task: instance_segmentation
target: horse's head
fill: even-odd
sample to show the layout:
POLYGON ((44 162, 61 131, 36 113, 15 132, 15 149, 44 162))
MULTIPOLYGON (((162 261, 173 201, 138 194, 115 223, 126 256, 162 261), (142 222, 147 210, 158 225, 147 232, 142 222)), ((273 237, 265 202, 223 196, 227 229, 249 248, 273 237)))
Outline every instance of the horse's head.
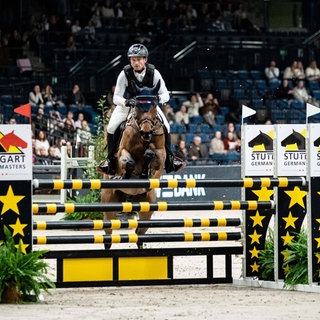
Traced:
POLYGON ((154 133, 154 127, 156 123, 157 119, 157 110, 158 100, 157 93, 159 89, 160 85, 160 81, 158 81, 157 85, 152 88, 144 87, 140 88, 136 86, 137 97, 136 95, 135 117, 139 127, 139 131, 144 141, 150 142, 152 138, 152 134, 154 133))
POLYGON ((157 119, 157 104, 154 100, 154 97, 150 96, 139 96, 141 97, 137 97, 136 114, 136 119, 139 129, 139 131, 144 141, 150 142, 152 138, 152 134, 154 133, 154 129, 157 119))

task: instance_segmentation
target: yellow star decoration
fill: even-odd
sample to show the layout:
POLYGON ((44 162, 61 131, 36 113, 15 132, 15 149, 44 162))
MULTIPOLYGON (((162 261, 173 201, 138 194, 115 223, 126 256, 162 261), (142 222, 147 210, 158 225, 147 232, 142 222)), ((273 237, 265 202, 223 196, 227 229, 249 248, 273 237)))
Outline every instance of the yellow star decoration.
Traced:
MULTIPOLYGON (((316 221, 320 224, 320 219, 316 219, 316 221)), ((319 227, 318 231, 319 229, 320 231, 320 226, 319 227)))
POLYGON ((259 245, 260 244, 259 239, 262 235, 263 234, 257 234, 256 230, 253 231, 255 232, 251 235, 248 236, 253 240, 251 240, 251 244, 255 243, 256 241, 259 245))
POLYGON ((260 250, 257 250, 255 246, 254 246, 253 250, 249 250, 249 251, 251 254, 251 259, 255 258, 254 257, 258 258, 258 253, 259 255, 260 250))
POLYGON ((320 262, 320 254, 318 253, 316 253, 315 256, 316 256, 318 260, 317 261, 318 265, 320 262))
POLYGON ((24 244, 22 239, 20 239, 19 242, 20 243, 15 245, 15 246, 17 249, 21 248, 21 252, 25 254, 26 254, 26 248, 30 245, 28 244, 24 244))
POLYGON ((290 255, 288 252, 284 251, 282 251, 281 254, 282 254, 284 258, 284 262, 290 255))
POLYGON ((287 273, 289 269, 289 265, 287 265, 283 267, 284 273, 287 273))
POLYGON ((255 261, 254 264, 249 266, 252 268, 252 272, 258 272, 259 270, 260 265, 258 265, 255 261))
POLYGON ((295 188, 294 186, 294 190, 290 191, 285 191, 286 194, 291 198, 289 206, 290 209, 294 204, 298 204, 303 208, 305 208, 304 204, 303 199, 307 194, 307 192, 302 190, 300 190, 300 188, 296 186, 295 188))
POLYGON ((252 190, 252 192, 258 196, 258 201, 266 201, 270 200, 271 197, 274 193, 274 191, 269 189, 266 187, 262 187, 261 190, 252 190))
POLYGON ((295 225, 295 221, 299 219, 294 217, 293 217, 291 212, 290 211, 288 217, 283 217, 282 219, 287 222, 286 223, 285 229, 286 229, 290 226, 294 228, 294 229, 296 228, 295 225))
POLYGON ((289 232, 287 231, 286 235, 285 236, 281 236, 281 238, 282 238, 284 242, 283 244, 284 246, 290 243, 291 243, 291 242, 294 238, 296 236, 290 236, 289 232))
POLYGON ((17 204, 26 196, 15 196, 12 190, 12 186, 10 185, 8 189, 7 194, 4 196, 0 196, 0 200, 3 204, 1 215, 11 209, 13 211, 18 214, 20 214, 17 204))
POLYGON ((19 234, 23 236, 24 236, 24 234, 23 229, 28 225, 26 224, 22 224, 21 225, 20 220, 18 217, 15 224, 9 224, 9 225, 13 230, 13 232, 12 236, 16 236, 14 235, 19 234))
POLYGON ((253 227, 257 226, 255 225, 261 225, 259 226, 263 227, 262 220, 266 217, 264 216, 260 216, 259 211, 256 211, 256 212, 255 216, 250 216, 250 217, 253 221, 253 227))
POLYGON ((319 248, 320 246, 320 238, 314 238, 314 239, 318 244, 317 243, 317 248, 319 248))

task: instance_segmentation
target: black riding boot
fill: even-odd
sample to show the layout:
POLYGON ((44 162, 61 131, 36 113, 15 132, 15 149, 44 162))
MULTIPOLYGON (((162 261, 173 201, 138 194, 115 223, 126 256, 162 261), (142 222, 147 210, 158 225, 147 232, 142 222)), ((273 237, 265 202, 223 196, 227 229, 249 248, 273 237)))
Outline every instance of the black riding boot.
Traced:
POLYGON ((165 134, 165 144, 166 154, 165 169, 167 173, 169 173, 173 171, 178 171, 182 169, 186 166, 186 162, 179 158, 175 156, 174 155, 171 150, 171 136, 167 131, 166 129, 164 130, 165 134))
POLYGON ((114 134, 107 133, 107 142, 108 154, 105 160, 104 160, 99 164, 99 168, 102 172, 107 174, 114 175, 116 172, 116 159, 114 156, 115 150, 116 152, 115 147, 114 134))

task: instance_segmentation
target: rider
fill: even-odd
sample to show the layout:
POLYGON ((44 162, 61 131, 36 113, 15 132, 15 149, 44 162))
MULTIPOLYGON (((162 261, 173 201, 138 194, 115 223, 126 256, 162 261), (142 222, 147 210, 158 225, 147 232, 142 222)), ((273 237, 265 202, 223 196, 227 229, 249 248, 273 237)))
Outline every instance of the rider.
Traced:
MULTIPOLYGON (((98 168, 100 172, 107 173, 111 175, 115 174, 116 168, 116 160, 114 156, 116 149, 118 129, 119 125, 127 118, 130 107, 134 106, 134 99, 135 94, 134 83, 139 87, 146 87, 153 88, 160 80, 160 87, 157 94, 158 101, 163 104, 169 100, 169 94, 164 81, 158 70, 152 65, 147 63, 148 55, 148 50, 143 44, 133 44, 128 50, 127 54, 130 64, 125 66, 118 76, 114 93, 113 101, 116 107, 112 113, 107 129, 107 141, 108 153, 107 158, 100 163, 98 168)), ((159 106, 157 107, 158 115, 164 125, 166 154, 167 152, 165 167, 167 173, 180 170, 187 165, 184 161, 174 156, 171 150, 170 125, 159 106)))

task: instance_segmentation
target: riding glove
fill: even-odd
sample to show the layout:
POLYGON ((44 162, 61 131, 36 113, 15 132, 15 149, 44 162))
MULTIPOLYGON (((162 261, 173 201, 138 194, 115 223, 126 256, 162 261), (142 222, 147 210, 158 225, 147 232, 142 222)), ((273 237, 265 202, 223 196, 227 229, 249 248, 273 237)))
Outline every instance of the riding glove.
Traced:
POLYGON ((125 106, 128 107, 135 107, 136 105, 136 99, 132 98, 131 98, 127 100, 126 99, 125 106))

